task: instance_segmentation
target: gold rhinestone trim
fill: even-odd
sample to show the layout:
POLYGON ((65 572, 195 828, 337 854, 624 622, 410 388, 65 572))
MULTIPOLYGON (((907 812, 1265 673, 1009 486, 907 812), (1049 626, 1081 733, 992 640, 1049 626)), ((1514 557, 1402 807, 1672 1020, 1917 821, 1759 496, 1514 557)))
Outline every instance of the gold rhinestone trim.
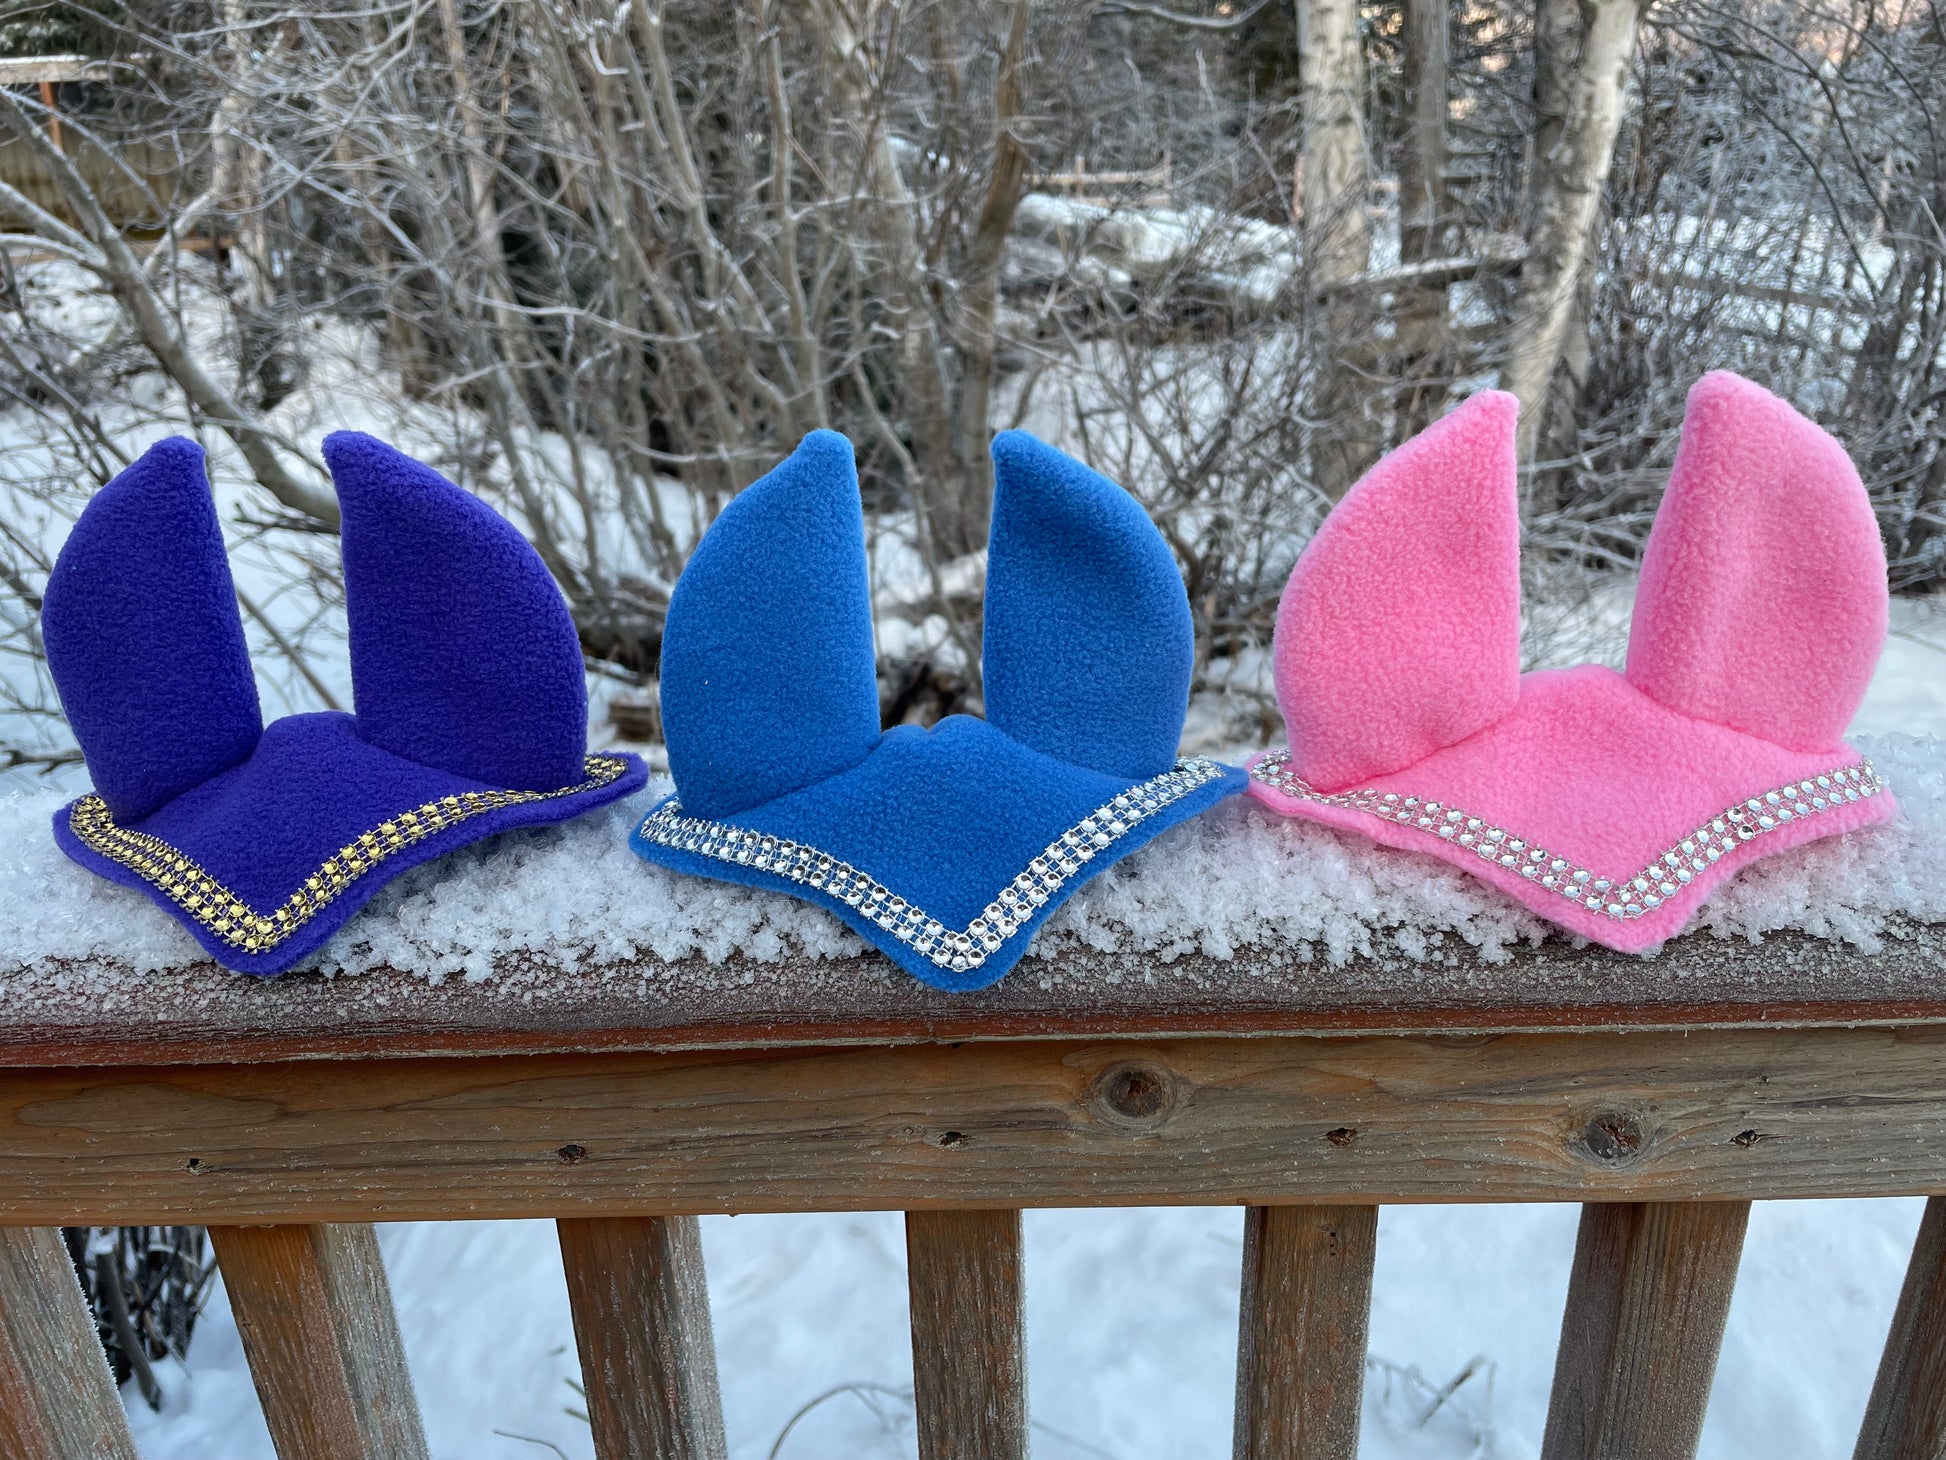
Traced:
POLYGON ((1058 837, 1027 865, 964 930, 955 931, 895 894, 861 870, 814 847, 714 821, 683 816, 678 800, 667 800, 646 818, 636 834, 647 842, 725 862, 749 866, 820 891, 840 901, 942 969, 961 972, 979 968, 1067 882, 1107 846, 1167 806, 1226 774, 1226 767, 1205 757, 1181 758, 1171 770, 1125 790, 1058 837))
POLYGON ((1352 810, 1413 827, 1474 854, 1588 910, 1617 921, 1637 919, 1661 906, 1734 848, 1792 822, 1881 794, 1889 788, 1868 760, 1785 785, 1733 805, 1709 819, 1630 878, 1611 880, 1465 811, 1440 802, 1367 788, 1332 794, 1318 792, 1288 768, 1289 750, 1272 751, 1249 769, 1252 778, 1285 795, 1323 805, 1352 810))
POLYGON ((102 797, 92 793, 77 800, 69 811, 69 830, 90 850, 132 870, 229 947, 252 955, 274 950, 344 893, 358 878, 407 849, 447 829, 496 809, 568 797, 611 784, 626 772, 629 763, 620 756, 589 755, 584 762, 585 779, 579 784, 549 792, 502 790, 470 792, 438 798, 392 817, 329 856, 282 905, 266 915, 253 908, 192 860, 161 839, 116 825, 102 797))

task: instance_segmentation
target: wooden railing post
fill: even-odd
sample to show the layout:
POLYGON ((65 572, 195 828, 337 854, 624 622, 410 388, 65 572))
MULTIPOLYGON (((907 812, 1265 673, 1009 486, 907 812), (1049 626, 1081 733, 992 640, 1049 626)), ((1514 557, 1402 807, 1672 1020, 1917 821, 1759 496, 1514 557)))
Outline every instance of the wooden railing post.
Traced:
POLYGON ((906 1215, 911 1326, 919 1460, 1025 1460, 1028 1451, 1022 1265, 1022 1222, 1019 1210, 910 1211, 906 1215))
POLYGON ((1356 1460, 1378 1212, 1372 1205, 1296 1205, 1247 1208, 1240 1308, 1234 1446, 1235 1460, 1356 1460))
POLYGON ((264 1415, 280 1460, 426 1460, 427 1449, 375 1233, 369 1224, 213 1227, 209 1230, 264 1415))
POLYGON ((10 1460, 136 1460, 136 1453, 119 1396, 58 1227, 0 1227, 0 1455, 10 1460))
POLYGON ((1935 1460, 1946 1452, 1946 1197, 1933 1196, 1927 1202, 1855 1450, 1854 1460, 1935 1460))
POLYGON ((1748 1222, 1748 1201, 1584 1204, 1571 1275, 1542 1450, 1543 1460, 1691 1460, 1698 1444, 1748 1222))
POLYGON ((557 1223, 596 1453, 600 1460, 723 1460, 727 1452, 699 1228, 695 1217, 564 1219, 557 1223))

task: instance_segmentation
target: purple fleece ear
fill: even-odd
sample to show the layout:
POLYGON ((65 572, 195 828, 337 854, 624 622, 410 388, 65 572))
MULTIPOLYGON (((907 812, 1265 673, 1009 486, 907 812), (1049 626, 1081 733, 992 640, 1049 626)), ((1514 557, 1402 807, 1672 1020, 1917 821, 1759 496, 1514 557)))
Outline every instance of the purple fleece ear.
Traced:
POLYGON ((1019 742, 1058 760, 1135 781, 1164 773, 1175 761, 1187 706, 1193 662, 1193 623, 1184 585, 1165 541, 1138 503, 1117 484, 1023 431, 1008 431, 992 442, 995 481, 986 591, 983 656, 986 719, 1019 742))
POLYGON ((1669 708, 1804 751, 1835 747, 1864 695, 1887 633, 1888 596, 1883 546, 1868 496, 1852 463, 1835 440, 1774 395, 1729 372, 1713 372, 1692 386, 1676 461, 1644 554, 1627 660, 1627 678, 1639 689, 1669 708))
POLYGON ((41 625, 49 666, 96 789, 120 824, 138 821, 186 790, 245 760, 256 746, 262 727, 258 697, 201 448, 185 438, 171 438, 155 445, 93 497, 78 519, 46 583, 41 625))
POLYGON ((1513 710, 1519 695, 1519 536, 1515 448, 1516 398, 1491 390, 1476 395, 1382 459, 1334 508, 1299 558, 1281 599, 1274 646, 1276 687, 1289 732, 1292 770, 1312 786, 1326 792, 1399 769, 1473 734, 1513 710))
POLYGON ((338 431, 323 444, 341 505, 344 573, 357 728, 361 738, 382 750, 498 788, 550 792, 582 781, 587 734, 587 701, 582 657, 574 624, 561 593, 530 544, 489 506, 423 465, 367 435, 338 431))
POLYGON ((789 459, 739 494, 720 514, 692 555, 670 599, 661 662, 661 709, 671 768, 685 812, 708 819, 730 816, 849 770, 864 760, 881 738, 873 636, 861 505, 852 446, 841 434, 821 429, 808 435, 789 459))

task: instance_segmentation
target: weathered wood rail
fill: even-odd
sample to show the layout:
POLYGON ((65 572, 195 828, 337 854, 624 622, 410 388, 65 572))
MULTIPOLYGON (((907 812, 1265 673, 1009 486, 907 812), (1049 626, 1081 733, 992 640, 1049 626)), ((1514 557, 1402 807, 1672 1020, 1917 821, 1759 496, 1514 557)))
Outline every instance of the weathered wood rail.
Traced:
POLYGON ((1245 1460, 1348 1460, 1355 1452, 1378 1206, 1389 1201, 1583 1201, 1544 1447, 1546 1460, 1687 1457, 1696 1447, 1752 1199, 1927 1194, 1930 1202, 1856 1451, 1860 1460, 1946 1455, 1946 927, 1910 926, 1876 955, 1796 936, 1752 946, 1691 937, 1647 961, 1552 943, 1493 965, 1459 949, 1434 966, 1364 960, 1337 969, 1249 955, 1228 963, 1089 954, 1024 965, 994 990, 955 998, 920 988, 875 959, 765 972, 640 964, 568 976, 509 959, 491 981, 433 986, 404 974, 249 981, 201 965, 138 978, 92 968, 0 976, 0 1366, 0 1455, 38 1460, 133 1456, 134 1449, 54 1224, 208 1223, 281 1460, 413 1460, 426 1450, 371 1222, 541 1215, 557 1219, 598 1456, 722 1457, 724 1434, 696 1216, 719 1212, 905 1209, 917 1407, 923 1460, 1026 1456, 1020 1209, 1031 1206, 1237 1202, 1247 1208, 1234 1449, 1245 1460))

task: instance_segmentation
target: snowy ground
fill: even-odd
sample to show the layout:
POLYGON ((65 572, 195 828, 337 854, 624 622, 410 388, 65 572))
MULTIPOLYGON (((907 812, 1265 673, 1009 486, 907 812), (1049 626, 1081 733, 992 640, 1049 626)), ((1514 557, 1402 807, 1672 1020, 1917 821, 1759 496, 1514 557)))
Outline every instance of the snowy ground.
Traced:
MULTIPOLYGON (((1228 1454, 1242 1217, 1234 1208, 1029 1212, 1026 1218, 1031 1405, 1039 1460, 1161 1456, 1212 1460, 1228 1454)), ((1515 1460, 1538 1452, 1577 1216, 1574 1206, 1386 1207, 1381 1218, 1362 1454, 1372 1460, 1515 1460)), ((737 1460, 875 1460, 914 1456, 900 1217, 884 1214, 703 1219, 730 1449, 737 1460)), ((1704 1436, 1703 1456, 1807 1460, 1848 1452, 1861 1415, 1921 1208, 1917 1200, 1759 1203, 1754 1212, 1704 1436)), ((579 1375, 557 1248, 549 1223, 394 1225, 380 1231, 434 1454, 442 1460, 585 1460, 593 1451, 574 1387, 579 1375)), ((138 1442, 148 1460, 272 1460, 233 1321, 220 1291, 210 1305, 187 1368, 168 1366, 165 1411, 153 1415, 129 1392, 138 1442)), ((1936 609, 1906 609, 1855 731, 1946 734, 1946 633, 1936 609)))
MULTIPOLYGON (((1236 1209, 1028 1212, 1026 1219, 1030 1401, 1038 1460, 1228 1456, 1242 1222, 1236 1209)), ((1578 1209, 1551 1206, 1386 1207, 1381 1222, 1362 1455, 1390 1460, 1533 1456, 1538 1451, 1578 1209), (1435 1394, 1470 1369, 1449 1400, 1428 1417, 1435 1394)), ((801 1407, 827 1395, 774 1451, 781 1460, 887 1460, 914 1455, 900 1217, 880 1214, 703 1219, 730 1448, 736 1460, 764 1460, 801 1407)), ((1885 1201, 1759 1203, 1754 1213, 1701 1452, 1706 1457, 1805 1460, 1848 1452, 1863 1408, 1922 1204, 1885 1201)), ((392 1225, 381 1233, 434 1455, 444 1460, 546 1460, 549 1445, 577 1460, 593 1455, 587 1427, 579 1418, 572 1330, 551 1223, 392 1225)), ((272 1460, 231 1315, 220 1293, 205 1316, 187 1374, 171 1364, 165 1413, 153 1416, 131 1395, 140 1451, 153 1460, 272 1460)))

